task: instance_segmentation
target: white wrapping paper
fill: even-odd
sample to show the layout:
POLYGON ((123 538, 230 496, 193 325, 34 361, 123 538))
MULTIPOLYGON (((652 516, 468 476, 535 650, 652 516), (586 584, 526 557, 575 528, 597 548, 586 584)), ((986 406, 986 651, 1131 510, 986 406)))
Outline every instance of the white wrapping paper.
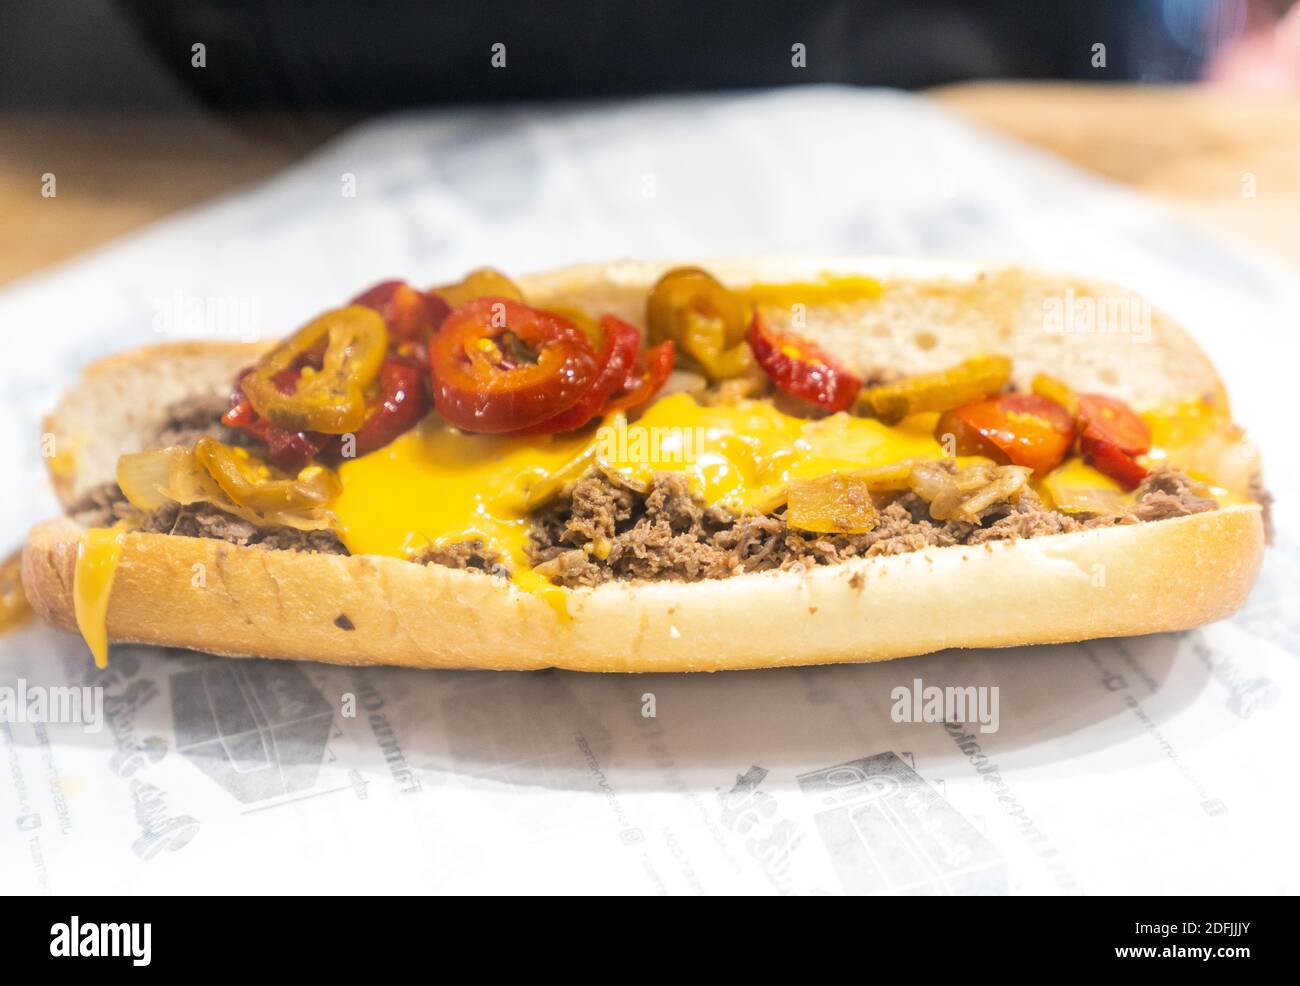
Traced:
MULTIPOLYGON (((1300 720, 1300 537, 1294 410, 1300 283, 1281 262, 1214 241, 1146 200, 964 124, 919 97, 814 87, 769 94, 650 101, 588 109, 501 110, 404 116, 361 127, 264 185, 168 221, 0 294, 4 395, 3 544, 16 548, 31 524, 57 511, 40 456, 40 418, 83 364, 117 349, 183 336, 276 336, 367 283, 392 275, 432 284, 486 262, 514 272, 613 257, 871 253, 1019 261, 1109 278, 1138 289, 1189 327, 1221 367, 1240 419, 1262 445, 1279 531, 1254 596, 1235 618, 1193 633, 1001 651, 950 652, 882 665, 685 676, 353 670, 121 646, 99 673, 79 639, 35 625, 0 639, 0 698, 72 685, 103 687, 103 725, 0 723, 0 888, 8 892, 529 891, 640 893, 982 893, 1297 892, 1300 883, 1292 830, 1297 809, 1294 723, 1300 720), (925 686, 998 686, 998 728, 892 721, 892 689, 925 686)), ((1242 207, 1269 208, 1266 187, 1242 207)))

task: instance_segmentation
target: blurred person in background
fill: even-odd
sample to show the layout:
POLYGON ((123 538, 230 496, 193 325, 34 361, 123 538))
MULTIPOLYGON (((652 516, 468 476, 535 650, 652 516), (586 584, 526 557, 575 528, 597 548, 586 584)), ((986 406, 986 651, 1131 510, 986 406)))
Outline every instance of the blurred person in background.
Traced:
POLYGON ((996 0, 974 4, 948 0, 814 0, 793 4, 768 0, 643 0, 633 3, 576 0, 560 5, 523 4, 513 0, 440 0, 419 4, 379 0, 362 5, 326 0, 193 0, 184 4, 158 4, 149 0, 19 0, 0 7, 0 109, 178 109, 198 98, 223 111, 272 110, 283 116, 359 115, 423 105, 500 100, 597 97, 825 82, 913 89, 973 79, 1049 79, 1103 81, 1188 82, 1203 79, 1251 88, 1295 88, 1300 70, 1300 14, 1285 0, 1063 0, 1054 3, 996 0), (202 65, 195 65, 195 45, 203 45, 202 65))
POLYGON ((1234 31, 1212 52, 1204 75, 1208 81, 1237 88, 1260 91, 1300 91, 1300 5, 1290 0, 1255 0, 1250 3, 1221 4, 1232 8, 1234 31))

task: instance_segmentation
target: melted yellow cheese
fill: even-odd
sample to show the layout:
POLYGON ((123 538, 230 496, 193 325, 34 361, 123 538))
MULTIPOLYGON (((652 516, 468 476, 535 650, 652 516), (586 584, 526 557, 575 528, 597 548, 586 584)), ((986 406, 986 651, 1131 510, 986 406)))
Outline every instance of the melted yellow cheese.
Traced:
POLYGON ((1168 465, 1207 485, 1209 495, 1225 506, 1253 502, 1251 487, 1261 469, 1260 454, 1240 427, 1233 423, 1227 409, 1222 403, 1204 399, 1195 399, 1181 402, 1172 402, 1143 411, 1141 415, 1151 431, 1153 448, 1141 461, 1150 468, 1168 465))
POLYGON ((520 589, 542 593, 558 610, 563 608, 563 592, 529 569, 525 552, 529 510, 548 499, 566 480, 577 477, 586 467, 594 450, 590 434, 517 437, 473 435, 454 430, 432 416, 382 449, 342 465, 338 473, 343 490, 333 505, 340 537, 351 552, 412 559, 432 547, 475 540, 501 555, 520 589))
POLYGON ((765 307, 790 307, 796 304, 811 306, 847 303, 878 298, 882 291, 882 283, 875 278, 857 275, 840 275, 824 272, 814 281, 783 283, 755 283, 737 292, 755 305, 765 307))
POLYGON ((1233 427, 1230 418, 1221 404, 1204 399, 1194 399, 1167 403, 1141 410, 1140 415, 1150 429, 1153 448, 1159 449, 1174 449, 1193 444, 1211 433, 1233 427))
POLYGON ((73 480, 77 472, 78 458, 78 451, 84 440, 84 436, 80 436, 76 439, 65 439, 62 443, 54 442, 55 446, 53 452, 48 458, 48 468, 53 475, 62 479, 73 480))
POLYGON ((1071 456, 1060 466, 1047 475, 1044 481, 1063 487, 1118 492, 1123 491, 1119 483, 1079 458, 1071 456))
POLYGON ((502 557, 518 588, 541 593, 562 613, 564 592, 530 569, 526 553, 528 514, 593 465, 645 489, 657 471, 682 472, 708 505, 721 504, 734 511, 771 510, 781 505, 789 480, 886 464, 906 458, 939 458, 943 450, 931 435, 933 419, 922 415, 895 428, 842 414, 815 421, 785 415, 764 400, 723 407, 704 407, 684 393, 658 400, 635 424, 615 415, 595 429, 572 435, 519 437, 468 435, 447 426, 433 416, 383 449, 340 466, 341 494, 334 504, 341 538, 351 552, 412 559, 432 547, 477 540, 502 557))
POLYGON ((1133 500, 1120 484, 1079 458, 1071 456, 1060 466, 1032 484, 1035 490, 1047 506, 1069 513, 1080 511, 1095 512, 1109 499, 1120 505, 1133 500), (1098 498, 1092 494, 1102 494, 1098 498))
POLYGON ((73 588, 74 610, 78 628, 90 649, 98 668, 107 667, 108 641, 106 625, 107 609, 126 531, 124 526, 119 525, 109 529, 91 528, 83 534, 78 547, 73 588))
POLYGON ((655 403, 633 426, 609 425, 599 433, 595 458, 598 466, 638 488, 648 488, 656 471, 683 472, 708 506, 721 505, 734 512, 774 510, 783 503, 786 488, 792 479, 808 479, 831 472, 860 470, 912 458, 939 459, 944 451, 931 435, 936 416, 918 416, 892 428, 874 420, 839 414, 813 421, 783 414, 767 401, 748 401, 729 406, 701 406, 687 394, 677 394, 655 403))

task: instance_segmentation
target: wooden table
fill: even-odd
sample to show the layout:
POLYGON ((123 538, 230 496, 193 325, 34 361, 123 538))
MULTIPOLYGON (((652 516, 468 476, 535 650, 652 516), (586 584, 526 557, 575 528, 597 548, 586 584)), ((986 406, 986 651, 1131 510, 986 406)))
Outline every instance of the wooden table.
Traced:
POLYGON ((271 176, 339 128, 326 126, 284 134, 250 122, 218 120, 197 110, 184 116, 100 115, 0 116, 0 218, 5 234, 0 239, 0 285, 77 254, 179 210, 271 176), (43 175, 54 175, 56 196, 42 196, 43 175))
MULTIPOLYGON (((970 119, 1063 156, 1082 167, 1160 198, 1198 222, 1277 252, 1300 265, 1300 97, 1249 96, 1199 88, 1020 83, 976 83, 934 90, 928 95, 970 119)), ((95 116, 0 116, 0 214, 6 235, 0 238, 0 284, 15 280, 175 211, 267 177, 315 146, 341 126, 338 122, 286 129, 248 122, 219 120, 199 112, 187 117, 95 116), (41 197, 42 175, 55 175, 57 196, 41 197)))
POLYGON ((1157 197, 1200 224, 1279 254, 1300 266, 1300 95, 1244 94, 1200 87, 1057 84, 982 83, 943 88, 929 93, 946 107, 1009 136, 1060 155, 1079 166, 1157 197))

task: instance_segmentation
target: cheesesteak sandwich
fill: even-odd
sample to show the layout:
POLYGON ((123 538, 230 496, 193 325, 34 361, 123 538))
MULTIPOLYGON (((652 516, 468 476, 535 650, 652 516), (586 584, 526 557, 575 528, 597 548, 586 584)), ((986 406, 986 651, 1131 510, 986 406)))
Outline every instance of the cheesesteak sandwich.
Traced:
POLYGON ((171 645, 225 654, 420 667, 634 671, 711 670, 889 659, 952 647, 996 647, 1187 629, 1225 616, 1240 606, 1256 577, 1266 536, 1258 457, 1234 421, 1212 364, 1184 332, 1129 292, 1064 276, 947 264, 828 259, 715 262, 693 267, 629 262, 577 267, 513 281, 488 268, 433 290, 385 281, 274 344, 180 343, 142 349, 93 364, 46 421, 51 475, 67 516, 37 526, 23 551, 23 582, 33 607, 53 624, 80 631, 102 665, 111 640, 171 645))

